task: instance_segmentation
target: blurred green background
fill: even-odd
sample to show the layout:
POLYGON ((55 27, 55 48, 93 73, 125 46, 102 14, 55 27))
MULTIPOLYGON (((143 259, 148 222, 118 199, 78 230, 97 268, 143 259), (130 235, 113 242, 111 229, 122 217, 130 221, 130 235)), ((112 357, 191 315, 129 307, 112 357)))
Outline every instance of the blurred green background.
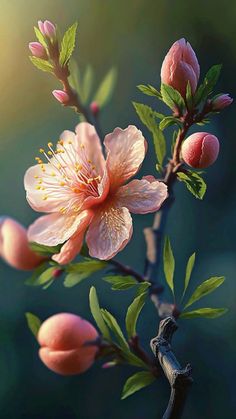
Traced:
MULTIPOLYGON (((223 62, 223 71, 218 87, 219 92, 229 92, 236 98, 235 74, 236 62, 235 25, 236 13, 236 0, 185 1, 181 0, 121 0, 117 1, 99 0, 1 0, 0 29, 1 54, 0 149, 0 213, 10 215, 27 225, 38 216, 27 204, 23 187, 23 174, 32 163, 39 147, 58 137, 63 129, 72 129, 79 119, 71 110, 63 109, 51 95, 51 91, 59 86, 52 77, 35 69, 29 62, 27 44, 34 39, 33 27, 39 19, 50 19, 64 30, 75 21, 79 20, 79 34, 76 55, 82 70, 88 62, 96 69, 97 83, 111 66, 116 65, 119 71, 118 84, 112 101, 101 115, 101 123, 105 133, 117 126, 124 128, 131 123, 138 124, 148 138, 148 134, 138 120, 132 107, 131 99, 160 106, 137 91, 136 84, 149 83, 158 86, 161 63, 166 52, 175 40, 184 36, 189 40, 197 53, 203 75, 212 64, 223 62)), ((168 382, 163 378, 150 387, 121 402, 120 394, 123 383, 133 370, 122 367, 103 371, 98 363, 84 375, 70 378, 61 377, 47 370, 38 359, 36 343, 25 325, 24 313, 31 310, 43 319, 56 312, 70 311, 91 319, 88 307, 88 289, 95 282, 103 306, 109 309, 123 322, 126 307, 132 299, 132 293, 114 293, 98 278, 89 280, 73 289, 65 289, 60 279, 46 291, 25 286, 26 273, 16 272, 0 261, 0 417, 4 419, 98 419, 103 418, 152 419, 161 417, 169 396, 168 382)), ((169 217, 168 228, 177 260, 176 283, 181 284, 187 257, 196 249, 198 254, 191 288, 211 275, 225 275, 228 279, 223 286, 198 306, 226 306, 231 309, 226 316, 216 320, 182 320, 174 341, 175 349, 182 363, 192 362, 194 382, 184 413, 184 419, 209 418, 213 419, 234 418, 236 409, 234 366, 236 338, 236 284, 235 280, 236 262, 235 220, 236 204, 235 159, 236 151, 235 130, 235 104, 215 119, 207 129, 218 136, 221 142, 221 152, 217 163, 207 171, 208 190, 204 202, 196 201, 180 183, 176 188, 177 199, 169 217)), ((145 251, 142 233, 143 227, 151 224, 152 216, 136 216, 135 221, 134 238, 119 258, 142 270, 145 251)), ((157 330, 158 318, 151 304, 146 305, 138 329, 146 346, 157 330)), ((154 173, 152 144, 143 169, 144 173, 154 173)))

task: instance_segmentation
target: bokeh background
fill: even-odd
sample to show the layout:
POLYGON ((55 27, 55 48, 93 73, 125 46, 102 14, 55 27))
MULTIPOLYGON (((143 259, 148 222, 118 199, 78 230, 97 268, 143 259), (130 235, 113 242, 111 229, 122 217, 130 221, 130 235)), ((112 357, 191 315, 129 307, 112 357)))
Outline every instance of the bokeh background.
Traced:
MULTIPOLYGON (((35 69, 29 62, 27 44, 34 39, 33 27, 39 19, 49 19, 55 22, 64 30, 75 21, 79 20, 79 32, 76 56, 82 69, 89 63, 95 68, 97 84, 110 66, 117 66, 119 73, 118 82, 113 99, 101 115, 101 123, 105 133, 117 126, 125 127, 131 123, 137 124, 148 135, 137 119, 130 100, 144 101, 162 109, 161 105, 138 92, 135 85, 142 83, 150 83, 158 86, 160 67, 165 53, 176 39, 184 36, 190 41, 198 55, 203 75, 212 64, 223 62, 223 72, 218 86, 219 92, 229 92, 235 97, 236 42, 235 37, 236 2, 216 0, 188 0, 121 0, 117 1, 99 0, 1 0, 0 29, 0 93, 0 213, 10 215, 27 225, 38 216, 27 204, 23 187, 23 173, 33 162, 38 148, 57 138, 63 129, 72 129, 79 119, 72 111, 61 108, 50 93, 59 86, 54 78, 35 69)), ((121 388, 125 380, 134 370, 122 367, 103 371, 98 364, 84 375, 70 378, 60 377, 46 369, 38 359, 36 343, 27 328, 24 316, 25 311, 33 312, 43 319, 56 312, 70 311, 91 319, 88 307, 88 290, 92 283, 96 285, 103 306, 109 308, 123 323, 126 307, 132 299, 132 293, 113 293, 106 284, 95 277, 72 289, 65 289, 61 278, 46 291, 24 286, 28 274, 14 271, 0 261, 0 419, 98 419, 103 418, 152 419, 161 417, 169 396, 169 385, 164 378, 124 401, 120 401, 121 388)), ((228 315, 216 320, 182 320, 174 341, 175 349, 182 363, 191 362, 195 381, 186 406, 184 419, 206 417, 213 419, 234 418, 236 413, 235 382, 236 306, 236 258, 235 223, 236 202, 235 161, 236 149, 235 132, 236 126, 235 104, 215 119, 207 129, 221 139, 221 152, 217 163, 207 171, 208 192, 203 202, 196 201, 180 183, 176 188, 177 199, 169 217, 168 228, 177 260, 176 281, 180 286, 183 280, 186 258, 197 249, 197 263, 192 282, 192 289, 201 281, 212 275, 225 275, 228 279, 221 288, 201 302, 198 306, 226 306, 230 308, 228 315)), ((152 216, 136 216, 135 220, 134 239, 119 257, 125 262, 142 269, 145 250, 142 233, 143 227, 151 224, 152 216)), ((138 327, 145 346, 157 331, 158 319, 152 304, 147 304, 138 327)), ((150 150, 143 169, 144 173, 154 172, 153 150, 150 142, 150 150)))

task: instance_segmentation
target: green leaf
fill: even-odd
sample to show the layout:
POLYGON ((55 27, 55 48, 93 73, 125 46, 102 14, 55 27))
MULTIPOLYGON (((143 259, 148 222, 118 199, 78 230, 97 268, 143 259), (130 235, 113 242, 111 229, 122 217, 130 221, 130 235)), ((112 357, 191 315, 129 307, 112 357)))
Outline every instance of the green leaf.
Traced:
POLYGON ((190 82, 188 80, 186 91, 186 101, 188 108, 189 109, 191 110, 192 109, 194 104, 193 99, 192 91, 190 82))
POLYGON ((187 187, 188 190, 197 198, 202 200, 205 194, 207 187, 206 183, 205 182, 201 176, 196 172, 190 171, 186 171, 186 173, 180 172, 176 173, 179 180, 184 182, 187 187))
POLYGON ((85 258, 85 261, 74 264, 69 265, 66 270, 70 274, 68 275, 67 275, 64 282, 64 286, 69 288, 74 286, 90 276, 94 273, 105 268, 108 264, 105 262, 94 259, 85 258))
POLYGON ((169 238, 166 236, 165 238, 163 254, 163 262, 164 270, 166 281, 170 288, 173 294, 174 294, 174 282, 173 282, 175 266, 175 261, 172 250, 169 238))
POLYGON ((136 297, 128 308, 125 321, 126 323, 126 327, 128 338, 130 338, 136 335, 136 324, 140 313, 145 303, 147 293, 145 292, 136 297))
POLYGON ((179 92, 172 87, 172 86, 165 84, 162 83, 161 86, 161 91, 162 99, 167 106, 174 110, 176 109, 176 106, 181 112, 185 107, 185 105, 184 100, 179 92))
POLYGON ((48 256, 59 253, 62 246, 62 244, 60 244, 56 246, 46 246, 39 244, 35 242, 30 242, 29 245, 30 249, 34 252, 40 255, 44 256, 48 256))
POLYGON ((215 65, 211 67, 207 73, 203 82, 199 87, 196 92, 194 97, 194 101, 195 105, 198 105, 201 101, 206 100, 207 97, 212 93, 215 86, 219 78, 222 67, 221 63, 220 65, 215 65))
POLYGON ((69 80, 71 87, 78 93, 81 98, 82 101, 83 99, 83 88, 82 90, 83 84, 81 74, 79 67, 76 61, 72 57, 69 62, 69 69, 70 73, 69 80))
POLYGON ((149 96, 153 96, 159 98, 157 99, 162 99, 162 97, 160 93, 159 93, 157 89, 149 84, 147 85, 141 85, 143 84, 137 86, 137 88, 143 93, 149 96))
POLYGON ((157 113, 150 107, 141 103, 133 102, 133 105, 141 121, 148 129, 152 134, 153 136, 153 140, 156 154, 158 162, 162 166, 163 161, 166 153, 166 143, 164 135, 157 125, 155 118, 157 113))
POLYGON ((136 297, 137 297, 142 294, 146 292, 147 292, 148 289, 151 285, 151 283, 147 281, 143 282, 138 285, 138 288, 136 293, 136 297))
POLYGON ((225 281, 225 277, 211 277, 211 278, 205 281, 196 288, 196 289, 186 304, 184 308, 186 308, 188 307, 200 299, 212 292, 216 289, 225 281))
POLYGON ((125 290, 137 285, 137 282, 134 277, 130 276, 115 275, 113 276, 107 276, 103 278, 103 280, 111 284, 112 284, 112 290, 125 290))
POLYGON ((100 108, 104 107, 109 101, 111 98, 116 84, 117 78, 117 69, 113 67, 109 71, 101 83, 93 99, 93 101, 97 102, 100 108))
POLYGON ((28 312, 25 313, 25 314, 28 326, 31 332, 32 332, 36 339, 37 339, 37 337, 38 331, 41 325, 41 321, 37 316, 32 313, 28 312))
POLYGON ((28 286, 34 285, 35 281, 37 281, 37 278, 45 271, 48 266, 48 263, 46 262, 40 265, 35 269, 34 270, 31 276, 32 277, 27 278, 24 283, 26 284, 24 285, 30 285, 28 286))
POLYGON ((116 337, 118 342, 123 350, 126 351, 128 350, 129 352, 129 346, 118 323, 114 316, 107 310, 105 309, 101 309, 101 311, 103 318, 105 322, 109 328, 113 333, 116 337))
MULTIPOLYGON (((49 282, 53 277, 53 273, 55 270, 55 266, 53 266, 43 271, 42 273, 38 274, 35 271, 32 277, 25 281, 26 286, 27 285, 34 286, 40 286, 45 284, 49 282)), ((45 269, 45 266, 44 267, 45 269)))
POLYGON ((178 119, 173 117, 174 116, 168 116, 164 118, 160 121, 159 127, 162 131, 166 128, 170 126, 175 124, 179 125, 181 124, 179 120, 178 119))
POLYGON ((45 72, 48 72, 54 74, 54 70, 52 65, 46 60, 39 58, 38 58, 34 56, 29 56, 29 58, 35 67, 45 72))
POLYGON ((225 314, 228 310, 227 308, 202 308, 200 309, 195 310, 188 312, 184 312, 180 314, 180 318, 184 319, 199 318, 197 317, 209 318, 211 319, 219 317, 225 314))
POLYGON ((111 340, 111 337, 108 329, 104 321, 99 304, 99 303, 95 287, 91 287, 90 291, 89 296, 90 309, 93 317, 95 321, 103 336, 109 341, 111 340))
POLYGON ((36 27, 34 27, 35 34, 38 40, 45 48, 47 51, 47 43, 43 35, 40 30, 36 27))
POLYGON ((76 37, 76 33, 78 25, 77 21, 72 26, 68 28, 64 35, 61 43, 61 47, 59 61, 61 66, 65 66, 69 60, 73 52, 75 45, 76 37))
POLYGON ((192 272, 195 262, 196 253, 193 253, 189 258, 186 267, 186 272, 185 276, 184 289, 183 296, 184 296, 186 291, 188 287, 192 272))
POLYGON ((86 68, 85 73, 83 79, 83 99, 84 103, 87 103, 89 99, 93 85, 94 77, 94 73, 92 68, 89 64, 86 68))
POLYGON ((151 372, 146 371, 142 371, 137 373, 136 373, 127 379, 127 380, 123 388, 122 395, 121 399, 123 400, 139 390, 151 384, 155 381, 155 377, 154 376, 151 372))

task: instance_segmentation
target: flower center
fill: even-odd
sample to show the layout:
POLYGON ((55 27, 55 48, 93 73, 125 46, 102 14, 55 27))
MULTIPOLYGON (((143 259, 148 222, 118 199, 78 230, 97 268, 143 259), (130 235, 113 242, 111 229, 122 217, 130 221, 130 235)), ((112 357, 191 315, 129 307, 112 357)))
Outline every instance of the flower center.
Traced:
POLYGON ((76 144, 72 141, 67 141, 59 140, 54 151, 52 142, 48 142, 48 150, 40 149, 40 153, 44 155, 48 163, 46 165, 40 157, 35 158, 40 167, 40 174, 35 176, 37 180, 35 188, 43 192, 42 197, 43 200, 60 200, 68 204, 60 208, 61 213, 65 213, 69 211, 78 212, 83 202, 88 196, 97 197, 99 196, 98 188, 101 181, 101 177, 98 173, 96 168, 92 161, 88 158, 88 154, 83 143, 76 144))

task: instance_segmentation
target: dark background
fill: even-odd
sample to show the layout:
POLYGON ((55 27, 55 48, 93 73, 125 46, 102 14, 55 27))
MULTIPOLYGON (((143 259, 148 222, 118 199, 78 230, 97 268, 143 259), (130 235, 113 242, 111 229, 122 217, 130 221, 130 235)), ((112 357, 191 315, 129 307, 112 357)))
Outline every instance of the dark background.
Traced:
MULTIPOLYGON (((0 29, 1 57, 0 100, 0 213, 10 215, 27 225, 37 217, 26 202, 23 186, 23 173, 33 162, 38 149, 52 139, 57 139, 63 129, 73 129, 78 120, 71 110, 65 110, 56 103, 50 92, 59 87, 55 79, 33 68, 28 59, 27 43, 34 39, 33 28, 38 19, 49 19, 55 22, 64 30, 75 21, 79 20, 79 39, 76 54, 82 70, 89 61, 96 70, 97 83, 112 64, 119 69, 118 84, 112 101, 100 116, 104 132, 109 132, 117 126, 124 128, 131 123, 136 124, 148 134, 138 120, 132 107, 131 99, 160 105, 137 92, 136 84, 149 83, 158 86, 161 63, 166 52, 175 40, 184 36, 189 40, 197 53, 203 75, 212 64, 224 63, 218 91, 229 92, 235 97, 236 42, 235 37, 236 2, 232 0, 225 1, 123 0, 116 1, 94 0, 40 0, 1 0, 0 29)), ((98 419, 103 418, 152 419, 161 417, 169 396, 168 383, 164 379, 124 401, 120 401, 121 388, 125 380, 134 370, 123 367, 103 371, 98 364, 83 375, 70 378, 61 377, 47 370, 38 359, 36 343, 25 325, 24 313, 30 310, 43 319, 56 312, 71 311, 92 320, 88 308, 88 289, 95 283, 103 306, 109 309, 123 322, 126 308, 132 299, 132 293, 112 293, 107 284, 95 277, 72 289, 64 289, 61 279, 46 291, 24 286, 27 273, 17 272, 0 262, 0 417, 12 419, 98 419)), ((177 260, 176 283, 181 286, 187 257, 197 249, 197 263, 192 282, 192 289, 201 281, 213 275, 224 275, 228 278, 223 286, 198 306, 229 306, 229 314, 215 320, 187 320, 179 322, 180 328, 174 340, 175 349, 182 363, 192 362, 194 381, 184 415, 185 419, 209 418, 213 419, 234 418, 236 407, 234 370, 236 335, 235 273, 236 269, 235 218, 236 203, 235 192, 235 158, 236 152, 235 129, 235 104, 215 119, 207 129, 220 138, 221 152, 217 163, 207 171, 208 190, 204 202, 196 201, 180 183, 176 188, 177 199, 169 217, 168 228, 177 260)), ((151 224, 152 215, 135 217, 134 238, 119 258, 141 270, 145 253, 142 231, 143 227, 151 224)), ((147 303, 138 327, 145 346, 157 331, 158 320, 153 305, 147 303)), ((142 173, 155 173, 151 141, 150 148, 142 173)))

